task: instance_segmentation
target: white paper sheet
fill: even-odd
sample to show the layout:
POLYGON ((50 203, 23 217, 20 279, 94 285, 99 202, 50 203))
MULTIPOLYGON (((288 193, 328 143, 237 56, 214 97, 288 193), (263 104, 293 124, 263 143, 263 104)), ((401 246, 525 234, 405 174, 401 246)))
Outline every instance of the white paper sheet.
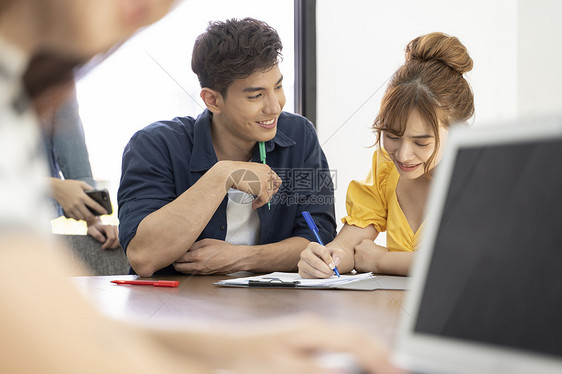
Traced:
POLYGON ((373 277, 372 273, 364 273, 353 275, 342 275, 338 277, 335 275, 329 278, 323 279, 311 279, 303 278, 297 273, 274 272, 269 274, 257 276, 239 278, 223 280, 217 283, 218 285, 229 286, 248 286, 250 281, 256 281, 269 282, 272 284, 278 283, 285 284, 295 283, 296 287, 304 288, 308 287, 321 288, 328 288, 345 284, 373 277))

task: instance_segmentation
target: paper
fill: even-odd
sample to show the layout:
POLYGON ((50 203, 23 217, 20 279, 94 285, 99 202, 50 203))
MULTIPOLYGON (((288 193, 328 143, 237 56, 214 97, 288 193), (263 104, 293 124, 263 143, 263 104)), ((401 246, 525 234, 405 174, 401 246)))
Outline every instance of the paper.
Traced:
POLYGON ((268 286, 307 288, 331 288, 358 281, 375 277, 370 273, 365 273, 353 275, 341 275, 340 277, 334 276, 324 279, 311 279, 303 278, 297 273, 274 272, 269 274, 257 276, 223 280, 215 284, 225 286, 241 286, 243 287, 250 286, 251 280, 254 285, 268 286))

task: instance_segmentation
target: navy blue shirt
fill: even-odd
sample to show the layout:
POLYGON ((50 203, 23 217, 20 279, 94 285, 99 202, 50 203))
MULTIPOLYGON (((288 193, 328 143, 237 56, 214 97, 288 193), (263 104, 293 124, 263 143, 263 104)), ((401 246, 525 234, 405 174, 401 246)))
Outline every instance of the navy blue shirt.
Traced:
MULTIPOLYGON (((205 110, 196 120, 191 117, 177 117, 172 120, 153 123, 134 135, 124 150, 121 181, 118 193, 119 215, 119 238, 122 247, 126 250, 131 239, 135 236, 138 225, 148 215, 173 201, 194 184, 218 161, 211 141, 211 112, 205 110)), ((260 225, 260 244, 275 243, 290 237, 300 236, 311 241, 317 240, 300 213, 309 210, 317 225, 324 243, 332 241, 336 233, 333 184, 326 158, 319 144, 315 129, 307 119, 298 115, 282 112, 278 120, 276 137, 266 143, 267 163, 280 177, 283 183, 277 194, 272 197, 270 211, 266 204, 258 209, 260 225)), ((228 199, 226 193, 224 199, 197 240, 208 238, 221 240, 225 239, 227 228, 226 209, 228 199)), ((164 274, 177 273, 171 265, 154 274, 164 274)), ((256 143, 251 162, 259 162, 259 150, 256 143)))

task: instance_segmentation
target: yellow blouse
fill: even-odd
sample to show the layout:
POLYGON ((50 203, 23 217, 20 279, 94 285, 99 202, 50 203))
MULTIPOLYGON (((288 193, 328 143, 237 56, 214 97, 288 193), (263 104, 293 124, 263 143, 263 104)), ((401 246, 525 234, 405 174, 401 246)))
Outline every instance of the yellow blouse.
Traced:
POLYGON ((379 148, 375 152, 373 156, 372 168, 364 181, 353 180, 348 187, 346 202, 347 216, 342 219, 343 223, 364 228, 372 223, 378 232, 387 231, 387 248, 391 251, 414 251, 418 242, 423 223, 414 234, 399 204, 396 194, 396 188, 399 178, 399 174, 394 164, 385 151, 379 148))

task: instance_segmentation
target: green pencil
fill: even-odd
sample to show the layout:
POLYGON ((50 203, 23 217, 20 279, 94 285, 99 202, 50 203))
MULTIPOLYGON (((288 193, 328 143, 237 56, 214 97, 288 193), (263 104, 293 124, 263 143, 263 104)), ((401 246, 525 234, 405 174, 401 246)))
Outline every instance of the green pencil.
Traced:
MULTIPOLYGON (((260 159, 263 164, 266 164, 266 153, 265 144, 264 142, 260 142, 258 143, 259 147, 260 159)), ((268 208, 270 211, 270 203, 268 200, 268 208)))

